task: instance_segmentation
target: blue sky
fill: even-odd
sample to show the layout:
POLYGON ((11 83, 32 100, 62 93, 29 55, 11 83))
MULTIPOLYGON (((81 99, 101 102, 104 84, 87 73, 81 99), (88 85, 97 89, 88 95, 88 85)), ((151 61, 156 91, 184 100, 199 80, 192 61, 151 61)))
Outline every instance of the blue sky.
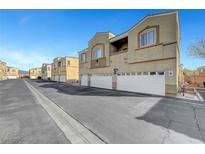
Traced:
MULTIPOLYGON (((110 31, 115 34, 119 34, 126 31, 148 14, 163 12, 169 10, 160 10, 154 9, 156 10, 0 10, 0 60, 6 61, 8 65, 17 67, 20 69, 27 70, 32 67, 39 67, 44 62, 51 63, 53 58, 59 56, 78 56, 78 51, 87 47, 88 40, 97 32, 110 31)), ((190 43, 195 42, 200 37, 205 37, 205 31, 204 27, 205 23, 205 10, 179 10, 181 31, 181 45, 180 49, 181 55, 181 63, 187 68, 192 69, 205 64, 205 60, 189 57, 186 52, 190 43)))

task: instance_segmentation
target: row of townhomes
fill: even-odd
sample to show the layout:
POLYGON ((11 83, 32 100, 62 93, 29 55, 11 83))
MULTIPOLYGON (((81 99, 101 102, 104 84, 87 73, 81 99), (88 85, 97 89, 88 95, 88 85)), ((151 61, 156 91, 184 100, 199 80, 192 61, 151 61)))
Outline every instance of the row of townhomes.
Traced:
POLYGON ((98 32, 89 40, 87 49, 85 49, 79 52, 80 63, 79 68, 80 84, 84 86, 98 87, 103 88, 118 90, 136 92, 161 95, 176 95, 182 79, 181 75, 183 74, 181 69, 180 60, 180 29, 178 13, 177 11, 173 11, 164 13, 149 15, 144 18, 127 31, 119 35, 115 35, 111 32, 98 32))
POLYGON ((74 57, 57 57, 53 59, 53 63, 49 64, 45 63, 42 64, 42 67, 38 68, 34 68, 29 70, 29 73, 30 79, 36 79, 41 78, 45 80, 51 80, 61 82, 77 82, 79 79, 79 59, 74 57))
POLYGON ((11 79, 18 79, 19 77, 18 69, 14 67, 10 67, 6 65, 8 64, 4 63, 6 62, 0 61, 0 80, 11 79))
POLYGON ((41 78, 60 82, 75 82, 79 80, 80 85, 84 86, 95 87, 117 90, 152 94, 163 95, 176 95, 183 81, 182 65, 180 63, 180 30, 178 12, 176 11, 171 11, 171 12, 149 15, 144 18, 127 31, 119 35, 115 35, 111 32, 97 32, 88 42, 88 47, 85 49, 79 52, 79 59, 74 57, 56 57, 51 64, 43 64, 41 68, 34 68, 29 71, 31 79, 41 78))

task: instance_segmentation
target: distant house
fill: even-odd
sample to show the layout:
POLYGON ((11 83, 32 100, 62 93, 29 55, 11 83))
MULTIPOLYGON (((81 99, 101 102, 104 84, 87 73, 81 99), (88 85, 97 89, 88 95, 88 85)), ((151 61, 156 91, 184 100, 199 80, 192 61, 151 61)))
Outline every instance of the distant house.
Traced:
POLYGON ((47 80, 51 79, 51 64, 49 64, 43 63, 41 68, 42 70, 42 79, 47 80))
POLYGON ((0 80, 4 80, 7 79, 6 75, 7 67, 6 63, 2 61, 0 61, 0 80))
POLYGON ((203 87, 204 86, 203 82, 205 82, 205 66, 200 66, 202 67, 198 67, 196 70, 190 71, 191 70, 187 71, 187 70, 183 73, 185 73, 185 82, 189 84, 191 84, 197 86, 203 87))
POLYGON ((17 68, 13 67, 7 67, 6 75, 7 79, 18 79, 19 77, 19 73, 17 68))
POLYGON ((32 79, 37 79, 42 77, 41 67, 37 68, 33 68, 29 70, 29 78, 32 79))
POLYGON ((54 81, 63 82, 74 82, 78 81, 79 77, 79 59, 75 57, 69 57, 65 56, 67 57, 56 57, 53 61, 52 65, 52 69, 51 73, 52 75, 51 79, 54 81))

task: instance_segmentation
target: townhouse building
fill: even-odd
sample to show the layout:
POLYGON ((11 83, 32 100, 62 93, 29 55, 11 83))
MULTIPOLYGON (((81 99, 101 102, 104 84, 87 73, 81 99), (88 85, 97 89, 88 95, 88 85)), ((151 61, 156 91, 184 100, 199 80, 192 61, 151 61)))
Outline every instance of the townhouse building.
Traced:
POLYGON ((7 79, 18 79, 19 77, 19 72, 17 68, 13 67, 7 67, 6 74, 7 79))
POLYGON ((43 63, 41 68, 42 70, 41 69, 42 73, 42 79, 46 80, 50 80, 51 78, 51 64, 49 64, 43 63))
POLYGON ((84 86, 98 87, 103 88, 126 91, 162 95, 176 95, 180 82, 181 84, 179 75, 181 70, 180 67, 180 53, 179 49, 180 45, 180 29, 178 13, 177 11, 171 11, 158 14, 149 15, 145 17, 131 28, 127 31, 119 35, 115 35, 110 32, 97 32, 88 43, 88 48, 79 52, 79 56, 80 60, 79 69, 80 84, 84 86))
POLYGON ((42 72, 41 67, 37 68, 33 68, 29 70, 29 78, 31 79, 35 79, 42 78, 42 72))
POLYGON ((51 74, 52 74, 51 78, 53 81, 64 82, 74 82, 78 81, 79 77, 79 59, 74 57, 69 57, 65 56, 67 57, 58 57, 53 59, 52 68, 51 74))
POLYGON ((5 80, 6 79, 6 75, 7 67, 6 63, 2 61, 0 61, 0 80, 5 80))

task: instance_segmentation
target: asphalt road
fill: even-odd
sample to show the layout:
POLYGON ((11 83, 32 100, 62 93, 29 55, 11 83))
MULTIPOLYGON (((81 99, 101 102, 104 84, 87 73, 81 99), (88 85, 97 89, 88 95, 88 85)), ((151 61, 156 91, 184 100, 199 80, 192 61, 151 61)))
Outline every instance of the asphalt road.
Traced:
POLYGON ((60 84, 55 82, 46 82, 39 80, 35 81, 27 81, 40 91, 41 93, 59 106, 67 113, 79 121, 86 127, 108 143, 204 143, 205 139, 205 105, 196 101, 191 101, 180 99, 161 97, 156 97, 145 95, 114 91, 95 88, 82 87, 69 85, 60 84))
MULTIPOLYGON (((76 120, 91 132, 107 143, 204 143, 205 139, 205 104, 195 101, 189 101, 181 99, 162 97, 158 97, 108 90, 68 85, 54 82, 47 82, 40 80, 28 80, 29 83, 38 90, 40 96, 44 97, 52 103, 54 103, 70 116, 76 120)), ((23 80, 7 80, 5 81, 0 81, 0 143, 70 143, 63 132, 49 115, 38 102, 36 96, 32 93, 30 91, 23 80)))
POLYGON ((35 97, 34 97, 26 86, 23 80, 7 80, 3 81, 0 81, 0 143, 42 143, 40 144, 49 143, 69 143, 62 132, 57 126, 44 109, 40 105, 36 103, 35 97))

